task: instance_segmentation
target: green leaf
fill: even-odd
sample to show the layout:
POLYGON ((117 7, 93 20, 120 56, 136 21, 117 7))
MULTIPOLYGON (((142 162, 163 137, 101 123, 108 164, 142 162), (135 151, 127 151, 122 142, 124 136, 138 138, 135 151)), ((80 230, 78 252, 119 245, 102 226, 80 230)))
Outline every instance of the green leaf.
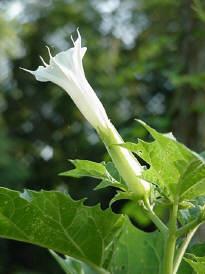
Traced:
POLYGON ((100 182, 95 188, 95 190, 98 190, 106 187, 111 186, 118 188, 121 190, 125 191, 128 190, 127 186, 119 174, 118 170, 117 170, 112 162, 108 162, 106 163, 102 163, 104 164, 107 171, 107 174, 109 174, 109 178, 113 178, 111 180, 105 179, 100 182))
MULTIPOLYGON (((188 248, 188 255, 187 259, 191 259, 192 254, 193 255, 197 257, 203 257, 205 253, 205 245, 203 244, 196 244, 192 245, 192 243, 188 248)), ((195 273, 193 269, 189 263, 184 260, 182 260, 181 264, 177 273, 178 274, 191 274, 195 273)), ((186 258, 185 256, 184 258, 186 258)))
POLYGON ((125 199, 135 201, 135 202, 139 200, 139 198, 136 194, 136 193, 125 191, 127 192, 118 191, 116 195, 112 198, 111 203, 112 205, 112 203, 117 201, 119 200, 123 200, 125 199))
POLYGON ((83 262, 79 260, 77 260, 69 256, 65 256, 64 258, 60 256, 56 253, 54 251, 50 250, 50 252, 64 271, 67 274, 77 274, 81 273, 86 274, 94 274, 98 273, 101 274, 105 273, 103 274, 109 273, 103 269, 97 268, 94 269, 83 262))
POLYGON ((88 160, 70 160, 70 161, 75 167, 76 168, 59 174, 63 176, 68 176, 72 177, 79 178, 87 176, 87 177, 91 177, 99 179, 107 179, 108 176, 107 171, 104 165, 100 163, 93 162, 88 160))
POLYGON ((148 274, 152 270, 153 274, 157 273, 161 256, 162 240, 162 236, 159 232, 147 234, 137 229, 131 225, 128 219, 121 215, 115 214, 108 210, 102 211, 99 206, 91 207, 87 207, 83 205, 82 201, 74 201, 67 195, 63 193, 54 191, 43 191, 39 192, 27 190, 22 193, 4 188, 0 188, 0 237, 10 239, 26 242, 44 247, 60 253, 66 255, 65 259, 56 255, 55 257, 67 273, 74 274, 71 270, 74 271, 83 270, 86 274, 90 274, 93 272, 85 272, 89 270, 98 273, 126 274, 130 273, 135 274, 141 273, 148 274))
POLYGON ((196 206, 192 205, 194 206, 186 209, 183 209, 179 210, 178 215, 178 220, 182 226, 183 225, 184 225, 196 219, 201 216, 202 212, 202 210, 200 206, 194 205, 196 206))
POLYGON ((143 122, 139 122, 147 129, 154 139, 152 142, 146 142, 139 140, 137 144, 129 143, 121 144, 125 147, 135 153, 151 166, 151 167, 143 172, 143 178, 159 186, 159 190, 163 195, 172 201, 177 194, 183 200, 188 200, 205 194, 205 162, 202 157, 201 157, 182 144, 176 141, 172 134, 163 134, 159 133, 143 122))
POLYGON ((189 257, 190 258, 185 257, 184 259, 194 270, 196 274, 204 274, 205 272, 205 257, 198 257, 192 254, 187 254, 186 253, 186 257, 188 255, 189 257))
MULTIPOLYGON (((96 187, 96 189, 105 188, 103 187, 111 186, 119 188, 123 190, 127 189, 125 184, 123 184, 115 179, 108 170, 108 166, 110 170, 110 163, 109 165, 104 163, 99 163, 87 160, 70 160, 73 164, 76 168, 59 174, 62 176, 66 176, 78 178, 85 177, 90 177, 102 180, 100 184, 96 187)), ((112 169, 113 171, 113 167, 112 165, 112 169)))
POLYGON ((107 259, 107 254, 110 254, 110 249, 113 249, 112 244, 119 235, 124 218, 124 216, 116 215, 109 210, 102 211, 99 206, 91 207, 84 206, 82 201, 74 201, 67 195, 59 192, 51 191, 44 191, 38 192, 27 190, 23 193, 3 188, 0 188, 0 237, 10 239, 26 242, 38 245, 75 258, 84 262, 93 267, 99 266, 102 268, 107 259))
POLYGON ((192 221, 197 219, 201 221, 205 220, 205 196, 200 196, 191 201, 192 202, 185 201, 181 203, 180 202, 180 207, 181 207, 178 213, 178 221, 183 225, 184 225, 192 221))
POLYGON ((141 273, 146 274, 158 274, 159 272, 163 249, 163 238, 160 232, 146 233, 139 230, 132 226, 128 220, 125 223, 120 239, 115 252, 113 256, 112 260, 109 271, 110 270, 112 274, 137 274, 141 273))
POLYGON ((187 166, 186 169, 182 174, 179 180, 179 194, 181 197, 181 199, 187 200, 201 196, 205 194, 205 161, 200 158, 195 158, 197 159, 193 159, 187 166))

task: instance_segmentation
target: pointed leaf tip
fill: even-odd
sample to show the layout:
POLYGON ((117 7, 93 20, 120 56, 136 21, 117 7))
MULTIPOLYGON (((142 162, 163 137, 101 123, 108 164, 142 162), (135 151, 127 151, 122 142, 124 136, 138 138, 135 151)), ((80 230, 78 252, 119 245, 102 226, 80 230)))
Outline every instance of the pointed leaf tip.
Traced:
POLYGON ((145 126, 147 125, 145 122, 140 119, 135 119, 135 121, 136 121, 142 125, 145 126))

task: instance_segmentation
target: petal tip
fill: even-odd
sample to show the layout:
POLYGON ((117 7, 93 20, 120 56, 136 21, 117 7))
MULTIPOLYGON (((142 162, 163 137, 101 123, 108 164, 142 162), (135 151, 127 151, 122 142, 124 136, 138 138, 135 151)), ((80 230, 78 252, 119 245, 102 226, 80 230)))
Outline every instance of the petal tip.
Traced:
POLYGON ((81 38, 80 31, 79 32, 79 27, 77 27, 77 31, 76 29, 78 36, 78 38, 81 38))
POLYGON ((49 55, 50 59, 52 59, 53 58, 51 54, 50 48, 46 45, 45 47, 47 48, 49 55))
POLYGON ((39 55, 40 59, 45 67, 49 66, 48 65, 41 56, 40 57, 39 55))
POLYGON ((73 44, 74 46, 75 44, 75 42, 72 35, 71 36, 71 40, 73 44))
POLYGON ((79 44, 81 48, 81 37, 79 29, 79 26, 76 30, 77 34, 77 40, 75 42, 76 45, 79 44))
POLYGON ((18 67, 22 70, 28 72, 32 74, 34 74, 34 71, 30 70, 20 67, 18 67))

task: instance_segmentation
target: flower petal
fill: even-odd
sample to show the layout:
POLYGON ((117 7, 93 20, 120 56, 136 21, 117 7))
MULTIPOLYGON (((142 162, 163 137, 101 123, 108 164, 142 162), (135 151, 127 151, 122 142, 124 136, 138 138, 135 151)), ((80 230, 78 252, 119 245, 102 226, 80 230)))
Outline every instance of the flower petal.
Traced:
POLYGON ((40 57, 44 65, 45 66, 40 66, 34 71, 23 69, 34 75, 37 80, 43 82, 50 81, 58 85, 64 89, 70 96, 81 112, 90 123, 96 128, 105 128, 109 124, 109 120, 103 106, 88 82, 85 76, 82 60, 84 55, 86 51, 86 47, 81 48, 81 36, 78 30, 78 38, 74 43, 74 47, 67 50, 59 53, 53 57, 52 56, 48 47, 48 51, 50 59, 48 64, 40 57))

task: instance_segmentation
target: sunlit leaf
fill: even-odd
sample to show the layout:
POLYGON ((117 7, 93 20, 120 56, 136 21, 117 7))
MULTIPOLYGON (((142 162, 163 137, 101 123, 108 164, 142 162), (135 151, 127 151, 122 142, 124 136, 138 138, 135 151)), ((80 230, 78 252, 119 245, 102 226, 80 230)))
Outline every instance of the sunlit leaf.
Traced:
POLYGON ((159 186, 159 191, 165 196, 172 200, 177 195, 183 200, 188 200, 205 194, 205 162, 202 157, 198 155, 182 144, 176 141, 172 134, 161 134, 143 122, 139 122, 147 129, 154 139, 152 142, 147 142, 139 140, 137 144, 133 143, 125 143, 123 146, 135 153, 151 166, 143 172, 143 178, 159 186))
POLYGON ((74 169, 64 172, 60 173, 61 176, 65 176, 78 178, 85 177, 90 177, 101 180, 101 183, 95 188, 98 189, 103 188, 109 186, 111 186, 119 188, 123 190, 126 190, 126 185, 118 181, 111 175, 110 170, 111 170, 112 174, 114 169, 109 163, 107 164, 103 163, 99 163, 87 160, 71 160, 71 161, 75 167, 74 169))
POLYGON ((115 238, 119 236, 121 225, 124 219, 123 216, 116 215, 109 210, 102 211, 99 206, 91 207, 87 207, 83 205, 82 201, 73 201, 69 196, 59 192, 51 191, 45 191, 37 192, 28 190, 22 193, 3 188, 0 188, 0 237, 26 242, 38 245, 72 257, 83 261, 92 266, 98 266, 103 267, 109 253, 115 238))

